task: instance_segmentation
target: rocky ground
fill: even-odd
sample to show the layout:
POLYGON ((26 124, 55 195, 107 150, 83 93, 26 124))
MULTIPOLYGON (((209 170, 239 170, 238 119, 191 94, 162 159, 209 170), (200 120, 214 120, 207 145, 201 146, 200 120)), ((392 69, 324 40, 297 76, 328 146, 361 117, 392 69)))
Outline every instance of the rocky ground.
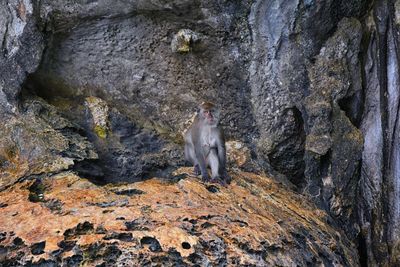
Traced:
POLYGON ((189 176, 191 168, 180 168, 174 174, 174 178, 170 180, 155 178, 133 184, 127 184, 99 186, 71 172, 67 172, 15 184, 0 193, 1 222, 0 227, 0 266, 207 266, 357 266, 358 262, 356 250, 338 229, 333 227, 330 217, 305 198, 269 178, 239 171, 231 171, 233 183, 226 187, 215 184, 204 184, 196 177, 189 176))

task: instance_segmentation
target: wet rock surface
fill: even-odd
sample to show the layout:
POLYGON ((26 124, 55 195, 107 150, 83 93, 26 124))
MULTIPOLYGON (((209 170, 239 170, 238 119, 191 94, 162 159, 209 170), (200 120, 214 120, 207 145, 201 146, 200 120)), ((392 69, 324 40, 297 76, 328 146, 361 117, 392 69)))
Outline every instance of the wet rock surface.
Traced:
POLYGON ((43 192, 43 202, 33 202, 29 200, 30 188, 34 181, 19 183, 1 192, 0 197, 7 206, 1 208, 2 220, 0 231, 3 237, 0 243, 0 265, 5 266, 37 265, 56 266, 78 266, 84 264, 91 266, 118 266, 128 264, 132 266, 161 265, 203 266, 212 265, 261 266, 276 265, 280 266, 330 264, 353 266, 359 264, 355 248, 339 229, 330 225, 330 218, 325 212, 316 208, 311 202, 268 178, 244 172, 232 173, 233 181, 229 187, 214 186, 219 190, 211 193, 199 179, 185 175, 191 169, 185 168, 176 171, 175 175, 182 174, 186 177, 178 182, 170 182, 155 178, 132 185, 118 185, 98 186, 69 172, 42 178, 43 192), (60 209, 56 212, 45 205, 51 201, 60 202, 60 209), (122 195, 113 193, 124 190, 138 190, 142 194, 122 195), (102 203, 114 203, 107 206, 102 203))

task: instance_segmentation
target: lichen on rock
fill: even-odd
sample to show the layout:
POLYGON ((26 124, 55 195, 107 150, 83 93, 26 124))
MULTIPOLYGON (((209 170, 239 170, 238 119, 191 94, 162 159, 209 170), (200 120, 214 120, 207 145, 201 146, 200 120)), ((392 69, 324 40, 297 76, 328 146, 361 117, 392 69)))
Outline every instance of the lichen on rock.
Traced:
POLYGON ((104 139, 106 138, 109 131, 109 123, 108 119, 109 113, 109 108, 106 102, 100 98, 91 96, 92 97, 87 97, 85 100, 85 104, 89 111, 93 120, 93 126, 94 124, 93 130, 96 135, 100 138, 104 139))
POLYGON ((226 142, 226 149, 228 164, 237 168, 243 168, 241 169, 248 167, 255 166, 257 165, 253 160, 251 156, 251 152, 249 148, 242 142, 235 140, 231 140, 226 142))
POLYGON ((171 43, 171 48, 173 52, 183 53, 187 53, 193 50, 193 45, 200 41, 201 39, 201 35, 189 29, 181 29, 174 35, 172 40, 171 43))
POLYGON ((289 266, 302 266, 334 263, 339 266, 357 266, 356 250, 339 230, 329 225, 329 216, 323 211, 318 209, 305 198, 274 182, 269 178, 243 172, 232 172, 233 182, 229 187, 213 185, 218 190, 209 190, 210 185, 201 183, 199 179, 188 176, 189 167, 176 170, 176 175, 183 175, 183 179, 170 182, 156 178, 130 185, 110 185, 102 187, 68 172, 42 178, 40 186, 45 198, 38 202, 29 201, 30 188, 35 189, 35 181, 25 181, 0 192, 2 220, 0 231, 3 235, 0 263, 7 264, 11 262, 21 265, 37 264, 43 262, 67 266, 73 257, 77 264, 96 265, 116 265, 128 262, 134 266, 142 266, 147 264, 170 265, 190 265, 289 266), (130 190, 136 194, 116 194, 130 190), (18 246, 14 245, 16 238, 21 239, 18 246))

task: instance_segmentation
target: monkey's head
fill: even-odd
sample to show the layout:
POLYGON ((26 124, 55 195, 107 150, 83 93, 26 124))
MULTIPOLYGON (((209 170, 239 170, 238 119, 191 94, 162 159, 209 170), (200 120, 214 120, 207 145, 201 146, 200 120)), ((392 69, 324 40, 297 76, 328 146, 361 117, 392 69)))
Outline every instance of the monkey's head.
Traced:
POLYGON ((208 102, 204 102, 199 106, 200 110, 199 115, 201 120, 207 124, 213 126, 217 125, 219 121, 220 112, 218 108, 212 103, 208 102))

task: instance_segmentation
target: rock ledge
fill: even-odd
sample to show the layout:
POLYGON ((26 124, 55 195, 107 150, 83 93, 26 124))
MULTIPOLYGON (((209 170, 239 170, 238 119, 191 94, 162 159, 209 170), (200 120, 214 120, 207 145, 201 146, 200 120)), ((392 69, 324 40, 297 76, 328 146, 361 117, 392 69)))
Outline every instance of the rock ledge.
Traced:
POLYGON ((38 265, 43 266, 151 266, 159 265, 222 266, 230 265, 255 266, 300 266, 320 264, 342 266, 358 266, 356 249, 339 231, 328 224, 329 217, 303 197, 265 177, 243 172, 232 173, 233 181, 229 187, 201 183, 198 179, 188 176, 189 167, 176 170, 176 181, 167 181, 156 178, 132 184, 99 186, 70 172, 66 172, 40 180, 18 183, 0 193, 0 210, 2 217, 0 227, 0 266, 38 265))

